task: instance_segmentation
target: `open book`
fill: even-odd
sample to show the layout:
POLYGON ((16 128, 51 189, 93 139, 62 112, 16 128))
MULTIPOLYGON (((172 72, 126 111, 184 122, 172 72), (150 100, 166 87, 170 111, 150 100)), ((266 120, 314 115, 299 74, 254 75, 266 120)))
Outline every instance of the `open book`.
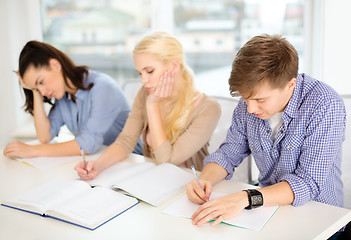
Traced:
POLYGON ((194 177, 192 173, 184 170, 170 163, 164 163, 156 166, 153 162, 132 163, 127 161, 123 161, 112 166, 104 171, 94 179, 87 182, 92 186, 102 186, 116 190, 118 189, 123 190, 129 194, 139 199, 152 205, 157 206, 174 194, 181 190, 184 190, 185 185, 191 181, 194 177))
MULTIPOLYGON (((222 221, 223 222, 234 226, 260 231, 277 210, 279 206, 274 206, 270 207, 262 207, 250 210, 245 209, 236 216, 234 218, 222 221)), ((183 196, 178 199, 173 203, 163 210, 163 213, 177 216, 182 217, 191 218, 192 215, 200 206, 188 200, 187 196, 183 196)), ((226 194, 216 192, 212 192, 210 199, 214 199, 226 195, 226 194)))
POLYGON ((139 203, 136 199, 124 195, 107 188, 99 187, 91 188, 91 186, 85 182, 80 180, 55 180, 28 191, 1 204, 1 205, 12 208, 40 215, 45 217, 49 217, 76 225, 87 229, 94 230, 110 220, 114 218, 139 203))

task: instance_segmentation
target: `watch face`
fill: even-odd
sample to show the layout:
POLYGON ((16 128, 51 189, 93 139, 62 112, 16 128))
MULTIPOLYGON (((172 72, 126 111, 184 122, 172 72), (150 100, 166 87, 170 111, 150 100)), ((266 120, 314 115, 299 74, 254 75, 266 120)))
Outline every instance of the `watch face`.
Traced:
POLYGON ((263 196, 257 195, 253 196, 252 197, 252 205, 255 206, 259 206, 263 204, 262 197, 263 196))

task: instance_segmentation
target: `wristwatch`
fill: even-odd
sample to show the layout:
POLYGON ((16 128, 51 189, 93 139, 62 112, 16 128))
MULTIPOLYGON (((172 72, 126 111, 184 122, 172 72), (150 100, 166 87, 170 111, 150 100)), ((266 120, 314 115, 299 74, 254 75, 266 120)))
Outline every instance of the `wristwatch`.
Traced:
POLYGON ((245 209, 251 209, 259 207, 263 205, 263 198, 262 193, 257 190, 253 189, 249 189, 245 190, 242 191, 246 191, 248 194, 248 196, 249 206, 245 207, 245 209))

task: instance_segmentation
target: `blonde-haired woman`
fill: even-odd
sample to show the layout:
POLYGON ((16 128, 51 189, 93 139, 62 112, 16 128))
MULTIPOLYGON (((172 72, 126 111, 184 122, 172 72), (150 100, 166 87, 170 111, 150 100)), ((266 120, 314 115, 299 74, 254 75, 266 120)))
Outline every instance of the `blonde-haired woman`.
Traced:
POLYGON ((85 170, 83 162, 78 163, 75 168, 82 179, 92 179, 103 170, 117 162, 122 161, 133 149, 141 133, 144 141, 144 156, 151 157, 158 163, 168 162, 177 165, 187 167, 194 165, 196 169, 202 170, 202 160, 208 153, 207 149, 209 140, 217 124, 221 112, 219 104, 212 98, 207 96, 195 89, 192 72, 186 65, 182 46, 177 39, 165 33, 157 32, 143 38, 136 46, 133 53, 135 68, 139 73, 143 86, 139 91, 134 101, 132 109, 122 132, 115 141, 98 160, 88 163, 85 170))

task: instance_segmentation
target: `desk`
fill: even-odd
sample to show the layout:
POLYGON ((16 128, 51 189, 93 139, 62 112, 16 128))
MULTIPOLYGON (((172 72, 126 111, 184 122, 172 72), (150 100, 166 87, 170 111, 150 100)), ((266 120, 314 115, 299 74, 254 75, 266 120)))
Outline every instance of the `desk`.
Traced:
MULTIPOLYGON (((351 220, 351 214, 350 210, 327 205, 315 202, 309 202, 301 207, 281 206, 266 225, 261 232, 243 229, 223 224, 213 227, 208 224, 201 226, 193 226, 190 220, 160 213, 169 203, 165 203, 158 207, 154 207, 145 203, 141 203, 94 231, 87 230, 82 228, 49 218, 43 218, 36 215, 23 212, 0 206, 0 239, 10 239, 14 240, 21 239, 31 240, 46 239, 82 239, 86 240, 109 239, 193 239, 209 240, 221 239, 326 239, 351 220)), ((22 193, 27 190, 53 179, 73 179, 77 177, 76 173, 73 168, 76 162, 65 164, 46 171, 39 170, 17 161, 6 158, 1 153, 0 162, 0 202, 22 193)), ((225 192, 230 189, 231 193, 248 187, 248 185, 233 181, 224 181, 214 186, 214 191, 225 192)))

